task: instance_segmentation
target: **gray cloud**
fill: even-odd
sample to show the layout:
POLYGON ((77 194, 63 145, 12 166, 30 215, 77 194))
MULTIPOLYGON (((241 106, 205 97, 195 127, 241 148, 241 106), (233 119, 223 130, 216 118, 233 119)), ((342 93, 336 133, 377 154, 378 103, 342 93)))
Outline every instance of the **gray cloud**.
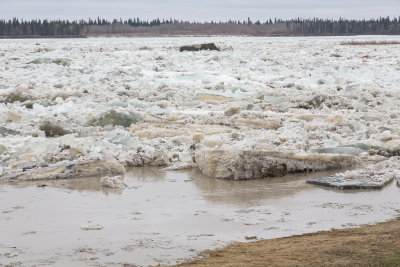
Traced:
POLYGON ((249 17, 263 21, 269 18, 294 18, 298 17, 307 18, 317 17, 322 18, 353 18, 357 19, 368 18, 375 18, 381 16, 388 16, 392 17, 400 15, 400 0, 305 0, 301 1, 291 0, 246 0, 172 0, 168 1, 156 0, 32 0, 0 0, 0 18, 7 19, 14 17, 26 19, 40 18, 54 19, 58 18, 67 19, 94 18, 98 16, 109 19, 118 18, 140 17, 144 19, 163 18, 174 18, 199 21, 210 20, 245 19, 249 17))

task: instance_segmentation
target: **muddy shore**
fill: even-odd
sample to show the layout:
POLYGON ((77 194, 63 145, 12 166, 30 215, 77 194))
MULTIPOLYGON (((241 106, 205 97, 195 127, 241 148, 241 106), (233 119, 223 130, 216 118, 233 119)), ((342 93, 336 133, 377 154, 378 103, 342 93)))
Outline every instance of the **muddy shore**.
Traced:
POLYGON ((249 243, 239 243, 220 250, 208 251, 203 254, 206 258, 178 266, 291 266, 397 266, 400 262, 400 219, 361 228, 328 231, 283 238, 267 240, 249 243))

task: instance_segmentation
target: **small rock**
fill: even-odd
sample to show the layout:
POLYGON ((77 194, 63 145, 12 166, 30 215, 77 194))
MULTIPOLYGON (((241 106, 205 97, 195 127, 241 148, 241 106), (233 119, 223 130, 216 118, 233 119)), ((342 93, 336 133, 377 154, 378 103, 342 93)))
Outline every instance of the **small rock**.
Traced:
POLYGON ((30 103, 25 103, 24 106, 28 109, 33 109, 33 103, 29 102, 30 103))

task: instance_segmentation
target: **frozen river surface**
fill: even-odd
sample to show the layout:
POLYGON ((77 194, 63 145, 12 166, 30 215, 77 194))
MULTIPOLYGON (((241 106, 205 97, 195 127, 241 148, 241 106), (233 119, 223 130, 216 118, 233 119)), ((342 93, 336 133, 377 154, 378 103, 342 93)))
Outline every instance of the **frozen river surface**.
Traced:
MULTIPOLYGON (((168 166, 175 169, 199 166, 204 174, 224 178, 259 178, 248 173, 242 177, 243 171, 233 170, 224 174, 212 169, 204 156, 219 150, 225 152, 223 157, 227 163, 232 151, 269 151, 282 153, 277 157, 308 159, 308 166, 287 165, 288 171, 316 170, 328 167, 313 163, 316 157, 311 153, 331 153, 349 156, 364 156, 363 161, 382 160, 373 156, 397 156, 400 152, 400 74, 400 45, 368 45, 354 46, 341 44, 353 40, 400 40, 399 36, 365 36, 359 37, 301 38, 159 38, 137 39, 133 38, 66 40, 0 40, 0 176, 13 177, 22 171, 26 171, 21 180, 31 177, 46 178, 46 172, 40 172, 41 168, 73 163, 80 167, 82 162, 111 161, 127 166, 168 166), (179 45, 214 41, 222 51, 179 52, 179 45)), ((335 167, 357 161, 341 157, 335 167)), ((114 165, 114 172, 120 172, 121 168, 114 165)), ((61 173, 54 172, 54 176, 62 177, 61 173)))

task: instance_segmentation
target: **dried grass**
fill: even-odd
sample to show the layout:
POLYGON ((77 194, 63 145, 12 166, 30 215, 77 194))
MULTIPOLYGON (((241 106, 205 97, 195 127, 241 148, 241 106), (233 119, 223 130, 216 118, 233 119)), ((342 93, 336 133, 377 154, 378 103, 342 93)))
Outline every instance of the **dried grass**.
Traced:
POLYGON ((399 266, 400 260, 400 220, 396 220, 389 222, 366 227, 315 233, 276 239, 266 240, 250 243, 242 243, 234 244, 223 249, 212 251, 207 251, 199 255, 206 258, 179 265, 179 267, 208 266, 319 266, 399 266))

